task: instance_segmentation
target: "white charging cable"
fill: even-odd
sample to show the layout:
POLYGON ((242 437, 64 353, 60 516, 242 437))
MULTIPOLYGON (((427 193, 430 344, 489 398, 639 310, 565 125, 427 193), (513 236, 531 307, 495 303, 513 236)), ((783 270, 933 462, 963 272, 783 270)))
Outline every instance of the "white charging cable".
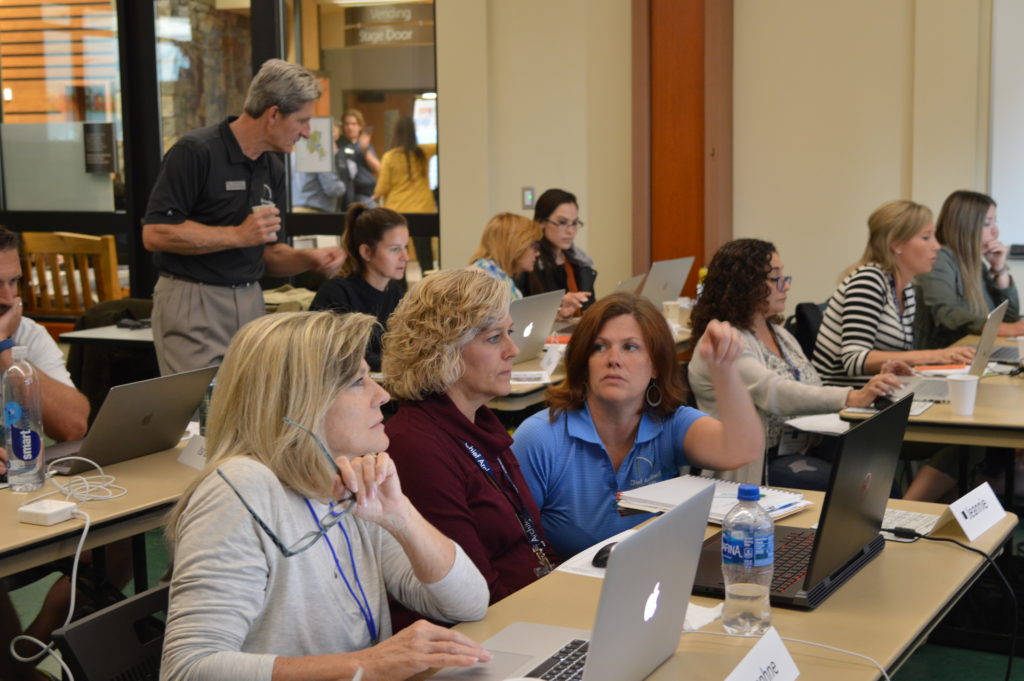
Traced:
MULTIPOLYGON (((91 460, 82 457, 68 456, 52 462, 47 466, 46 477, 55 486, 56 490, 39 495, 24 502, 21 507, 56 494, 63 494, 66 500, 73 500, 77 502, 98 501, 114 499, 125 495, 128 491, 125 487, 115 484, 115 477, 104 473, 101 466, 91 460), (59 483, 53 473, 53 466, 67 460, 79 460, 87 462, 97 469, 98 474, 86 476, 79 475, 70 478, 66 484, 59 483)), ((47 655, 53 657, 61 667, 67 680, 74 681, 74 677, 70 669, 57 653, 53 642, 47 644, 31 636, 22 634, 11 639, 9 648, 12 658, 25 663, 36 663, 47 655), (16 651, 15 647, 19 640, 34 645, 40 650, 34 654, 24 657, 16 651)), ((70 513, 83 519, 84 527, 74 555, 70 580, 70 600, 68 613, 63 626, 67 626, 71 621, 75 610, 77 591, 77 576, 82 550, 91 525, 91 518, 86 512, 76 508, 70 513)))
MULTIPOLYGON (((26 663, 36 663, 48 654, 56 660, 64 672, 64 678, 70 681, 74 681, 74 677, 69 667, 55 651, 53 642, 47 644, 31 636, 22 634, 15 637, 11 641, 9 647, 11 656, 18 661, 26 663), (22 656, 16 650, 16 646, 20 640, 36 646, 39 650, 34 655, 22 656)), ((70 600, 68 614, 62 626, 67 626, 71 621, 75 610, 77 575, 81 554, 90 528, 91 520, 89 515, 83 511, 77 509, 72 511, 72 515, 80 517, 84 520, 83 530, 74 556, 70 581, 70 600)))
MULTIPOLYGON (((870 662, 880 673, 886 681, 891 681, 890 676, 882 666, 871 657, 858 653, 835 647, 820 643, 780 636, 781 640, 825 649, 859 658, 870 662)), ((732 634, 725 632, 719 632, 695 630, 696 631, 684 631, 684 634, 697 634, 735 638, 759 639, 760 635, 754 635, 732 634)))

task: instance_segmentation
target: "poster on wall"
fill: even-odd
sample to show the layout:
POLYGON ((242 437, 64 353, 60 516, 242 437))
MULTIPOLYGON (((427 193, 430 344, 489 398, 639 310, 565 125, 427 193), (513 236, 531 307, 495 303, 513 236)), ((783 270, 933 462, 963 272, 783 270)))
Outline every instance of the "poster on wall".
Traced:
POLYGON ((300 172, 331 172, 334 168, 334 155, 332 135, 332 117, 313 117, 310 122, 311 133, 309 138, 299 140, 295 147, 296 169, 300 172))

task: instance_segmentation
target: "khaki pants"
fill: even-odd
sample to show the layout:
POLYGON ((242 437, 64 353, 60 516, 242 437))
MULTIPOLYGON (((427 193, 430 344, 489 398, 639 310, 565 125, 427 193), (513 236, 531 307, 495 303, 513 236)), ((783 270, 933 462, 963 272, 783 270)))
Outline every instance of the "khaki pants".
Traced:
POLYGON ((161 376, 201 368, 220 363, 233 336, 243 325, 265 313, 262 292, 258 283, 236 288, 201 284, 161 276, 154 288, 152 322, 155 347, 161 376))

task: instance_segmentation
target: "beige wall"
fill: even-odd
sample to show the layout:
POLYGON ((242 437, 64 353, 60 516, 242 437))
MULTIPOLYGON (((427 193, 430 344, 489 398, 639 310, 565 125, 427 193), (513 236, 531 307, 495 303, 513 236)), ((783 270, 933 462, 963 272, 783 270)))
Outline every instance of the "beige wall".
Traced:
POLYGON ((586 226, 577 241, 594 259, 599 272, 598 293, 606 292, 630 273, 631 156, 630 137, 630 0, 437 0, 436 12, 441 192, 442 266, 455 267, 466 264, 490 215, 505 210, 521 211, 521 187, 533 186, 539 195, 545 188, 560 187, 577 194, 586 226))
POLYGON ((735 0, 734 135, 734 236, 773 240, 795 282, 788 306, 804 300, 823 301, 833 292, 839 273, 861 255, 866 238, 866 217, 878 204, 897 197, 921 201, 937 212, 946 195, 959 187, 985 190, 987 181, 988 63, 991 0, 858 0, 854 2, 811 0, 735 0))

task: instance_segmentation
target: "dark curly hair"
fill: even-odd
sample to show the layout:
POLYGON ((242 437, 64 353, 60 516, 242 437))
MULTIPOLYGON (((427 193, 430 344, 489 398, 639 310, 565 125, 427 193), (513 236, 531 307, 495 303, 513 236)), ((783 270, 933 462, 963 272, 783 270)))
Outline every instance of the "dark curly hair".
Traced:
POLYGON ((714 255, 708 267, 701 294, 691 314, 692 333, 690 347, 694 348, 712 319, 728 322, 739 329, 750 330, 754 314, 767 298, 766 278, 771 271, 771 258, 776 249, 772 243, 757 239, 737 239, 724 244, 714 255))

